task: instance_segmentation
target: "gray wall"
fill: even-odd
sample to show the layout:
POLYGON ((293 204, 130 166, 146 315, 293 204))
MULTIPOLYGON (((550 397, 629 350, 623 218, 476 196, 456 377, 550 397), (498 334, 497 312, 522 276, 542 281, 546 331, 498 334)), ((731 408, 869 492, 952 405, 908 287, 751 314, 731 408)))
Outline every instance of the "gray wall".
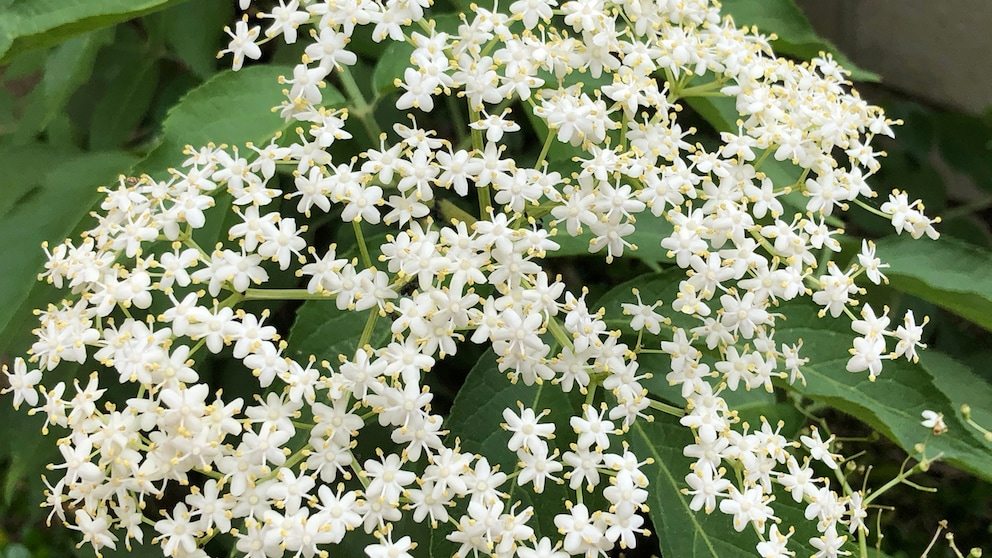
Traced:
POLYGON ((857 64, 881 75, 886 86, 938 104, 972 113, 982 113, 992 105, 992 0, 798 0, 798 4, 806 12, 817 31, 832 41, 857 64))

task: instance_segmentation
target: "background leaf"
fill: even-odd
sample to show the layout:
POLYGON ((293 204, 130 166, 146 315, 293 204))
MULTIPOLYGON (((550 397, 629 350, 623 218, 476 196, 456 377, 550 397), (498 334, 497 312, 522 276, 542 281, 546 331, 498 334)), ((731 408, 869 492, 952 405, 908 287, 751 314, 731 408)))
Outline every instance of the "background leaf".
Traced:
POLYGON ((64 111, 70 97, 92 74, 97 54, 113 37, 112 30, 98 30, 75 37, 52 49, 45 60, 42 78, 39 84, 31 93, 28 107, 18 126, 15 142, 22 143, 33 140, 35 134, 48 126, 60 111, 64 111))
POLYGON ((36 320, 30 314, 34 308, 41 307, 56 294, 50 286, 35 280, 46 258, 40 244, 47 240, 56 244, 76 231, 92 207, 103 196, 97 190, 98 185, 111 183, 121 173, 126 171, 137 159, 123 152, 96 152, 77 155, 60 160, 60 153, 52 152, 47 160, 48 167, 33 167, 39 188, 14 208, 0 223, 0 234, 5 240, 0 246, 0 257, 3 261, 19 263, 5 267, 4 279, 0 284, 0 347, 23 349, 36 320))
POLYGON ((57 44, 77 35, 124 21, 179 3, 184 0, 12 0, 0 9, 0 63, 5 62, 18 53, 57 44))
MULTIPOLYGON (((289 356, 300 362, 305 362, 309 355, 314 355, 318 362, 326 360, 336 367, 339 362, 338 355, 343 355, 347 358, 353 358, 370 311, 361 312, 341 311, 336 309, 334 298, 328 300, 306 301, 297 312, 296 319, 289 335, 289 356)), ((390 335, 388 319, 379 319, 376 324, 370 343, 374 347, 384 346, 388 342, 390 335)))
MULTIPOLYGON (((278 80, 279 76, 291 74, 291 69, 283 66, 250 66, 238 72, 228 71, 220 73, 187 94, 168 114, 163 124, 162 137, 158 145, 138 166, 139 171, 149 173, 161 172, 185 158, 182 152, 186 145, 200 146, 209 143, 239 145, 250 141, 262 142, 285 127, 283 120, 269 109, 279 104, 283 97, 278 80)), ((333 100, 338 93, 329 86, 324 90, 325 99, 333 100)))
POLYGON ((160 72, 159 60, 154 56, 154 45, 150 45, 133 29, 122 27, 118 29, 118 39, 101 53, 98 71, 106 85, 92 112, 89 128, 89 146, 91 150, 102 150, 123 146, 128 143, 134 130, 143 119, 158 89, 160 72))
MULTIPOLYGON (((643 466, 642 470, 649 478, 648 502, 651 519, 657 532, 663 556, 703 558, 750 558, 756 556, 755 546, 759 541, 751 527, 737 533, 732 526, 732 518, 717 510, 708 515, 701 510, 697 512, 689 509, 689 498, 680 491, 686 486, 685 477, 689 473, 692 460, 682 455, 683 448, 693 442, 692 432, 671 417, 665 416, 651 422, 640 420, 633 425, 627 435, 632 451, 642 460, 652 458, 654 463, 643 466)), ((789 548, 797 552, 796 556, 809 556, 816 552, 808 544, 808 538, 816 534, 814 525, 802 518, 804 508, 794 503, 791 497, 779 497, 771 504, 783 522, 779 529, 787 533, 787 527, 795 526, 798 530, 789 543, 789 548)))
POLYGON ((161 26, 165 42, 179 57, 192 73, 201 79, 207 79, 217 72, 218 62, 216 55, 228 38, 221 30, 227 25, 233 25, 234 9, 234 2, 216 2, 197 0, 189 0, 157 13, 147 19, 161 26))
POLYGON ((969 320, 992 332, 992 252, 950 237, 942 238, 938 241, 915 240, 907 236, 892 236, 876 242, 878 258, 891 266, 882 272, 888 277, 892 287, 935 304, 969 320))
POLYGON ((781 311, 786 319, 776 326, 776 341, 787 343, 804 340, 802 356, 809 358, 810 363, 802 368, 807 384, 796 383, 790 388, 809 398, 825 403, 862 421, 912 454, 916 444, 926 441, 928 456, 944 453, 943 460, 980 478, 992 481, 992 442, 985 441, 970 427, 964 423, 959 410, 960 404, 969 402, 955 399, 970 394, 969 399, 985 409, 992 400, 992 387, 949 357, 923 350, 919 364, 912 364, 903 359, 886 362, 881 375, 873 382, 869 381, 866 373, 853 374, 846 371, 847 349, 852 346, 853 335, 846 320, 817 318, 817 306, 804 301, 784 305, 781 311), (943 413, 948 432, 935 438, 920 422, 922 410, 931 410, 943 413), (946 369, 953 369, 953 373, 945 375, 946 369))
POLYGON ((936 131, 937 145, 944 160, 957 171, 965 173, 973 180, 975 184, 987 192, 992 190, 992 137, 992 124, 980 117, 962 113, 945 111, 933 114, 936 131))
MULTIPOLYGON (((450 417, 445 421, 445 426, 450 432, 447 439, 448 445, 458 438, 464 453, 478 453, 486 457, 491 465, 499 465, 502 471, 509 474, 516 470, 518 459, 506 446, 511 436, 499 426, 503 422, 502 411, 507 408, 518 410, 517 401, 539 413, 545 409, 552 410, 541 422, 555 422, 557 438, 549 440, 549 450, 553 452, 556 446, 563 453, 574 436, 568 422, 569 417, 580 412, 581 405, 578 393, 566 394, 559 387, 548 382, 539 385, 527 386, 521 382, 511 383, 503 372, 498 370, 495 354, 490 350, 481 356, 469 373, 453 404, 450 417)), ((533 505, 535 514, 529 524, 539 540, 543 535, 558 538, 553 516, 565 510, 564 502, 573 492, 565 486, 548 482, 543 493, 535 495, 530 484, 524 487, 517 486, 514 478, 502 487, 510 494, 509 503, 522 502, 517 511, 533 505)), ((432 536, 432 555, 438 557, 452 556, 458 547, 444 538, 445 531, 432 536)))

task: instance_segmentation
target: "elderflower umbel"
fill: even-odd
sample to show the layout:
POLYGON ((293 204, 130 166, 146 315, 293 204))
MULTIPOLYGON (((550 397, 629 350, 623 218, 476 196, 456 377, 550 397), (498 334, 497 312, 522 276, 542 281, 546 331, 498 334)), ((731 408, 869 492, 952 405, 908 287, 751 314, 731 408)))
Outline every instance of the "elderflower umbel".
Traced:
MULTIPOLYGON (((58 432, 61 462, 45 503, 97 550, 142 540, 141 523, 152 525, 164 554, 193 555, 214 535, 231 535, 234 548, 253 558, 319 555, 359 530, 373 537, 367 556, 410 556, 418 544, 400 530, 407 521, 429 522, 458 556, 592 557, 642 542, 654 463, 635 454, 635 430, 671 411, 670 426, 692 431, 683 455, 695 460, 684 480, 690 509, 729 514, 738 532, 751 525, 764 537, 755 549, 763 556, 787 556, 791 536, 778 530, 773 491, 782 486, 816 524, 818 557, 843 554, 838 524, 855 533, 863 525, 861 505, 814 476, 811 460, 835 469, 838 459, 816 429, 792 445, 766 422, 753 431, 722 396, 724 390, 772 389, 774 379, 803 380, 803 341, 775 341, 781 303, 808 296, 824 316, 850 317, 856 337, 847 370, 877 378, 889 359, 917 360, 925 333, 911 312, 890 332, 888 310, 855 309, 865 279, 877 285, 886 266, 868 241, 849 268, 834 258, 840 247, 832 222, 847 208, 876 196, 867 181, 880 165, 873 137, 892 134, 890 119, 851 92, 844 72, 828 54, 803 64, 775 57, 766 38, 721 16, 718 4, 701 0, 662 3, 532 0, 474 6, 443 25, 426 0, 319 2, 280 0, 259 13, 267 39, 301 44, 302 60, 273 88, 285 96, 277 110, 294 132, 256 145, 188 148, 183 163, 164 177, 123 178, 106 194, 94 227, 79 240, 49 248, 42 278, 69 295, 41 312, 30 355, 6 369, 15 408, 23 403, 45 416, 43 433, 58 432), (497 410, 505 422, 494 455, 464 451, 442 415, 434 411, 429 371, 467 343, 491 344, 497 385, 519 382, 532 393, 585 396, 585 405, 541 407, 538 401, 497 410), (646 287, 599 309, 544 265, 568 240, 578 236, 588 250, 608 263, 638 250, 654 250, 686 274, 675 282, 670 316, 646 287), (365 332, 333 363, 310 356, 264 311, 251 312, 242 304, 288 297, 308 299, 351 320, 366 312, 365 332), (348 48, 358 26, 369 26, 372 42, 412 46, 409 63, 390 77, 395 94, 375 97, 410 116, 380 134, 376 114, 348 88, 358 56, 348 48), (701 142, 679 113, 692 90, 729 97, 740 118, 715 144, 701 142), (205 353, 233 361, 223 374, 243 372, 255 399, 230 398, 207 382, 205 353), (552 501, 555 532, 536 531, 535 508, 521 505, 521 490, 552 501), (323 236, 309 227, 339 219, 359 247, 315 245, 323 236), (107 368, 86 383, 58 381, 49 373, 68 362, 107 368), (467 130, 430 129, 449 101, 468 111, 467 130), (526 130, 547 128, 547 141, 536 159, 517 152, 526 130), (146 517, 144 503, 165 494, 186 494, 160 517, 146 517), (209 223, 227 224, 216 246, 199 246, 192 237, 209 223), (337 147, 352 139, 356 120, 378 146, 344 146, 354 159, 343 159, 337 147), (666 353, 671 370, 653 370, 637 356, 647 351, 666 353), (661 372, 676 391, 666 403, 647 380, 661 372), (342 83, 352 110, 330 104, 332 83, 342 83), (108 380, 130 391, 123 401, 105 401, 108 380), (763 163, 800 178, 777 184, 763 163), (214 204, 219 195, 230 195, 233 216, 214 204), (391 230, 375 240, 365 232, 373 225, 391 230)), ((880 208, 898 233, 938 236, 921 203, 896 190, 880 208)), ((234 70, 261 57, 260 28, 243 19, 226 30, 234 70)), ((924 414, 925 426, 938 430, 941 417, 924 414)))

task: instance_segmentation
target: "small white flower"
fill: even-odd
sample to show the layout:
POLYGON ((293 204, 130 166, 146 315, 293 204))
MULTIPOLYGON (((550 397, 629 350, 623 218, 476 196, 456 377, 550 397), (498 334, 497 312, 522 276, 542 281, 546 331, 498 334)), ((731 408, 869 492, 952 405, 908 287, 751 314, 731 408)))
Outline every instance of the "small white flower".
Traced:
POLYGON ((219 57, 229 52, 233 54, 233 62, 232 67, 235 72, 242 68, 245 57, 255 60, 261 58, 261 50, 255 42, 260 34, 261 28, 257 26, 249 29, 247 22, 247 16, 242 20, 237 22, 233 33, 228 26, 224 30, 232 39, 229 44, 227 49, 220 51, 219 57))
POLYGON ((922 413, 923 420, 921 424, 925 427, 931 429, 935 435, 940 435, 947 431, 947 428, 943 420, 943 414, 930 410, 924 410, 922 413))

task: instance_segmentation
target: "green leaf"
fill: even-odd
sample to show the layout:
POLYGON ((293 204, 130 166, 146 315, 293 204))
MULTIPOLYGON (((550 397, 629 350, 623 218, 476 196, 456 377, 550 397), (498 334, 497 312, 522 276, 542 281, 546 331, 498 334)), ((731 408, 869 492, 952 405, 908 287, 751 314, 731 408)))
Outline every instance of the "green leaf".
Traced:
POLYGON ((413 45, 405 42, 392 42, 385 49, 374 69, 372 77, 373 92, 380 96, 396 88, 394 84, 395 80, 403 78, 405 69, 411 66, 410 57, 414 50, 413 45))
POLYGON ((151 51, 144 39, 135 34, 119 33, 117 41, 100 56, 105 86, 100 99, 94 108, 89 127, 89 145, 91 150, 104 150, 123 146, 127 144, 137 126, 141 123, 158 89, 160 69, 158 60, 151 55, 151 51))
POLYGON ((736 122, 741 117, 736 108, 736 101, 730 97, 694 97, 690 96, 683 99, 687 104, 719 132, 730 132, 737 133, 738 129, 736 122))
POLYGON ((34 168, 41 188, 13 208, 0 222, 0 234, 5 240, 0 246, 0 261, 17 263, 6 267, 3 280, 0 284, 0 346, 11 347, 11 340, 16 339, 23 343, 28 336, 35 319, 31 315, 32 309, 43 305, 55 294, 50 286, 38 282, 36 278, 46 258, 40 244, 46 240, 57 244, 77 230, 93 206, 103 196, 96 190, 99 185, 112 182, 114 178, 134 164, 135 158, 123 152, 96 152, 60 159, 60 153, 53 152, 49 160, 50 167, 34 168))
MULTIPOLYGON (((659 262, 670 262, 675 261, 668 256, 668 250, 661 247, 660 241, 673 233, 673 226, 663 215, 655 217, 650 211, 646 211, 636 216, 635 230, 632 234, 625 236, 624 240, 636 246, 635 250, 625 246, 624 257, 631 257, 641 260, 649 265, 659 262)), ((559 249, 547 255, 552 256, 592 256, 605 259, 606 253, 605 247, 595 254, 589 252, 590 241, 596 236, 584 226, 583 232, 575 237, 571 236, 564 229, 564 225, 560 225, 556 236, 552 239, 560 245, 559 249)), ((552 219, 549 215, 545 220, 548 225, 552 219)))
POLYGON ((938 242, 925 239, 915 240, 907 236, 892 236, 877 242, 877 256, 891 267, 882 270, 894 288, 931 302, 992 331, 992 252, 952 238, 941 238, 938 242))
POLYGON ((0 186, 0 217, 5 217, 21 200, 44 181, 44 174, 38 171, 49 167, 53 159, 57 160, 71 156, 76 153, 53 149, 50 145, 34 143, 29 145, 6 147, 0 151, 0 165, 4 178, 3 182, 0 186))
MULTIPOLYGON (((845 371, 854 336, 846 320, 818 319, 816 305, 805 302, 785 304, 780 310, 786 319, 776 327, 776 341, 791 343, 804 339, 802 355, 810 361, 801 369, 806 379, 806 386, 798 382, 790 388, 809 398, 826 403, 861 420, 913 455, 915 444, 926 441, 928 457, 943 451, 943 460, 959 468, 986 480, 992 480, 992 442, 985 441, 960 418, 960 403, 973 403, 976 408, 988 409, 992 402, 992 387, 949 357, 923 350, 919 364, 912 364, 903 359, 885 362, 881 375, 872 383, 865 372, 854 374, 845 371), (942 412, 949 432, 935 438, 921 423, 923 410, 942 412)), ((989 415, 983 413, 982 418, 989 419, 989 415)))
POLYGON ((46 128, 59 113, 64 111, 71 95, 91 76, 98 51, 112 38, 113 33, 101 30, 75 37, 51 50, 44 64, 44 73, 41 81, 31 94, 31 102, 18 127, 18 139, 22 142, 31 138, 38 132, 46 128))
POLYGON ((76 1, 54 0, 12 0, 0 9, 0 63, 4 63, 18 53, 57 44, 78 35, 150 13, 181 2, 183 0, 98 0, 76 1))
POLYGON ((683 480, 689 472, 690 460, 682 455, 685 446, 693 443, 691 431, 673 421, 660 419, 653 422, 636 421, 628 433, 627 438, 632 450, 641 460, 651 458, 655 462, 642 468, 649 481, 647 504, 650 509, 650 517, 657 533, 663 556, 682 556, 722 558, 750 558, 754 556, 754 543, 748 540, 746 534, 735 533, 729 522, 729 517, 717 512, 709 515, 689 509, 689 500, 680 490, 687 486, 683 480))
POLYGON ((205 2, 201 0, 190 0, 154 15, 162 27, 165 35, 165 42, 194 74, 201 79, 207 79, 217 72, 217 52, 223 47, 222 40, 225 36, 221 30, 233 19, 233 2, 205 2))
POLYGON ((6 547, 3 554, 4 558, 31 558, 32 555, 29 549, 17 542, 6 547))
POLYGON ((817 34, 794 0, 723 0, 721 12, 726 15, 731 15, 738 26, 749 26, 756 25, 761 33, 773 33, 779 37, 771 44, 778 55, 787 54, 807 61, 823 52, 831 53, 836 61, 851 72, 851 78, 858 81, 879 82, 881 77, 876 74, 858 67, 834 45, 817 34))
MULTIPOLYGON (((510 383, 505 374, 499 371, 495 354, 490 350, 483 354, 469 373, 453 404, 450 417, 444 423, 449 430, 448 441, 460 440, 462 452, 484 455, 492 466, 499 465, 502 471, 509 474, 516 470, 518 459, 506 446, 510 436, 500 425, 503 421, 502 413, 505 408, 516 410, 518 401, 538 412, 547 409, 552 412, 542 422, 555 422, 557 438, 548 441, 551 452, 557 446, 560 451, 567 451, 567 442, 573 438, 569 418, 580 411, 580 401, 576 399, 577 393, 565 394, 559 387, 548 382, 538 385, 526 386, 522 382, 510 383)), ((557 529, 554 525, 554 516, 564 511, 564 502, 572 492, 566 486, 549 482, 542 494, 535 494, 530 485, 522 488, 513 479, 502 487, 509 495, 510 506, 519 500, 518 511, 533 505, 535 514, 530 524, 538 538, 545 535, 557 539, 557 529)), ((432 542, 433 557, 451 556, 458 547, 444 538, 445 533, 437 532, 432 542)))
POLYGON ((988 191, 992 190, 992 154, 989 150, 992 139, 992 125, 979 117, 957 112, 944 112, 933 115, 936 126, 937 144, 944 159, 951 167, 970 176, 978 186, 988 191))
MULTIPOLYGON (((260 65, 246 68, 238 72, 228 71, 220 73, 187 94, 168 114, 163 124, 163 133, 159 144, 137 167, 142 172, 152 174, 176 165, 184 159, 183 150, 186 145, 202 146, 210 142, 237 145, 249 142, 263 142, 286 126, 278 114, 271 112, 271 108, 278 105, 283 98, 282 89, 278 82, 279 76, 291 74, 289 67, 260 65)), ((325 100, 340 98, 340 93, 329 86, 324 90, 325 100)))
MULTIPOLYGON (((337 310, 333 297, 327 300, 306 301, 297 312, 296 319, 290 331, 288 355, 300 362, 305 362, 309 355, 314 355, 318 361, 327 360, 335 367, 339 361, 338 356, 343 355, 351 360, 359 347, 358 342, 366 325, 370 311, 358 312, 337 310)), ((387 319, 381 318, 376 321, 375 328, 369 343, 374 347, 384 346, 390 338, 389 323, 387 319)))
MULTIPOLYGON (((689 508, 689 498, 681 493, 682 488, 686 488, 685 476, 690 473, 691 460, 682 454, 684 447, 694 442, 691 431, 677 423, 675 419, 666 417, 650 422, 640 420, 634 423, 627 435, 632 450, 639 459, 653 458, 654 463, 643 466, 642 470, 649 479, 648 496, 649 514, 657 532, 663 556, 729 558, 750 558, 756 555, 755 546, 759 541, 750 527, 738 533, 733 529, 731 517, 718 511, 707 515, 701 510, 697 512, 689 508)), ((813 523, 804 519, 802 506, 795 504, 791 497, 779 496, 771 505, 786 526, 796 526, 796 532, 790 540, 789 548, 797 552, 797 556, 809 556, 816 552, 806 542, 816 533, 813 523)))

